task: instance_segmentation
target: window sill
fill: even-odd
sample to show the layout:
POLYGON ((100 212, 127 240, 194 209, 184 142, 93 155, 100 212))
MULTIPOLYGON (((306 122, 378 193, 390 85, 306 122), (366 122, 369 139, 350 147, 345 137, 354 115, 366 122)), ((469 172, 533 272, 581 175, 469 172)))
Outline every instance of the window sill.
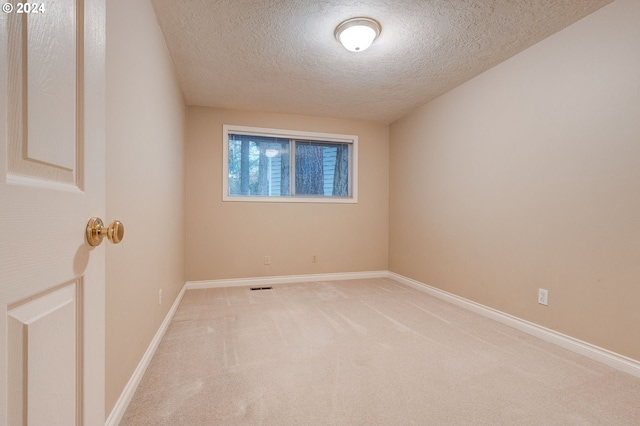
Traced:
POLYGON ((249 196, 223 196, 223 202, 254 202, 277 203, 323 203, 346 204, 357 204, 358 202, 357 198, 353 197, 328 197, 324 196, 314 197, 299 197, 295 196, 283 197, 271 197, 249 196))

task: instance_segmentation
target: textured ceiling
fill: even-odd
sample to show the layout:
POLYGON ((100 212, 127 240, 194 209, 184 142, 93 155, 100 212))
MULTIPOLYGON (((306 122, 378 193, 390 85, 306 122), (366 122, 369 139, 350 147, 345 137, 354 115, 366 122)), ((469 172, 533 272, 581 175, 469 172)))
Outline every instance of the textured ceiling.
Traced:
POLYGON ((389 123, 407 114, 419 106, 475 76, 607 4, 613 0, 259 0, 152 0, 171 55, 182 90, 189 105, 363 119, 389 123), (369 50, 358 53, 347 52, 334 38, 334 29, 341 21, 357 16, 372 17, 381 23, 382 33, 369 50))

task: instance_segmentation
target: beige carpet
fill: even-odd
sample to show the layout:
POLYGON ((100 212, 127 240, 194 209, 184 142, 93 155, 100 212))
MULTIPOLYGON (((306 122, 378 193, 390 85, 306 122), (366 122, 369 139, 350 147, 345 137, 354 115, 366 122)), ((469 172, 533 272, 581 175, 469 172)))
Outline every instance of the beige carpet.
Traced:
POLYGON ((275 285, 272 290, 252 291, 247 287, 187 291, 182 302, 123 419, 122 425, 561 425, 640 425, 640 380, 400 284, 390 279, 359 280, 275 285))

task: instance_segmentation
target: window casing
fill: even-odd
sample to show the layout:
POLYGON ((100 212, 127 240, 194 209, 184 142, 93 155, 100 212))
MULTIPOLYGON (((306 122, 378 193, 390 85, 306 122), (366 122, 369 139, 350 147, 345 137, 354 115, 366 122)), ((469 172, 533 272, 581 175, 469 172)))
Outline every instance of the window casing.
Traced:
POLYGON ((357 136, 260 128, 230 125, 223 125, 223 201, 294 202, 357 203, 357 161, 358 141, 357 136))

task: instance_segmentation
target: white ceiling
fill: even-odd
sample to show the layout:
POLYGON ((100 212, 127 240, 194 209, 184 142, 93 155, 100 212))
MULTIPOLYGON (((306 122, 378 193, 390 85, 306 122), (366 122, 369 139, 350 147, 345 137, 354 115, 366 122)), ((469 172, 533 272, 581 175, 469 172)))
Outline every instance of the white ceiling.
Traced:
POLYGON ((611 2, 605 0, 152 0, 171 55, 180 84, 189 105, 363 119, 389 123, 404 116, 419 106, 462 83, 611 2), (382 33, 369 50, 358 53, 347 52, 334 38, 335 27, 342 21, 357 16, 372 17, 381 23, 382 33))

